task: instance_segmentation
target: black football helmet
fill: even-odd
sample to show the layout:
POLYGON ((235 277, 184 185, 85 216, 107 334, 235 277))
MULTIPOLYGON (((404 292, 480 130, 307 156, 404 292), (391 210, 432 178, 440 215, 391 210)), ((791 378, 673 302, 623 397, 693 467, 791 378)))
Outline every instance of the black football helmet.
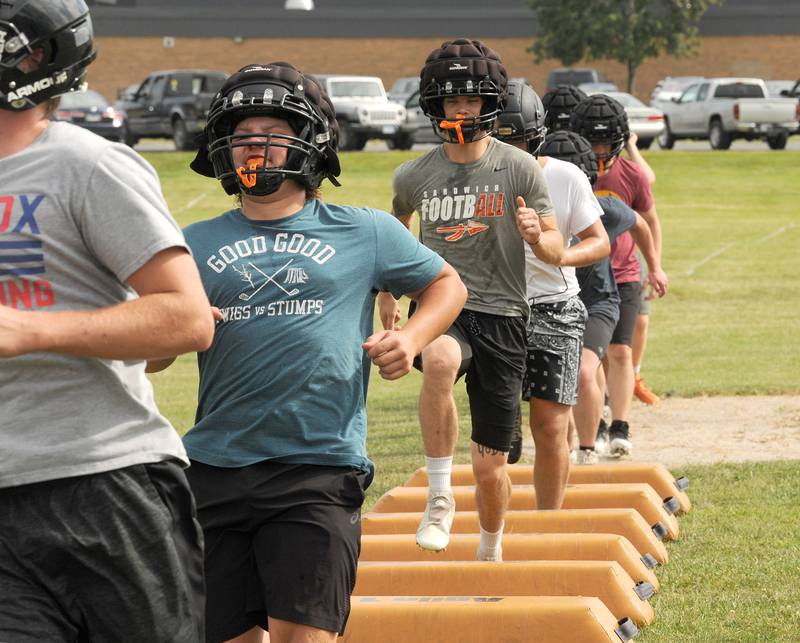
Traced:
POLYGON ((544 124, 545 113, 542 101, 532 87, 521 81, 509 81, 507 88, 507 97, 504 111, 499 115, 495 137, 504 142, 512 144, 525 143, 529 153, 538 157, 539 150, 545 139, 547 129, 544 124))
POLYGON ((462 144, 471 142, 490 135, 494 129, 497 116, 503 111, 507 84, 507 73, 498 54, 478 40, 458 39, 443 43, 429 55, 420 73, 420 106, 423 112, 431 121, 435 133, 442 141, 462 144), (480 116, 450 121, 445 118, 443 103, 444 97, 460 95, 469 96, 479 96, 484 100, 480 116))
POLYGON ((211 103, 205 128, 197 155, 189 166, 200 174, 218 179, 228 194, 244 193, 257 196, 275 193, 285 179, 293 179, 308 189, 316 189, 326 177, 337 187, 336 177, 340 175, 340 163, 337 155, 338 125, 332 103, 321 85, 311 76, 304 75, 288 62, 247 65, 228 78, 211 103), (235 128, 240 121, 253 116, 269 116, 287 120, 296 136, 270 133, 260 134, 234 134, 235 128), (233 150, 252 146, 259 151, 245 166, 235 166, 233 150), (271 147, 287 149, 286 163, 281 167, 268 167, 268 154, 271 147))
POLYGON ((95 59, 96 53, 93 43, 93 28, 85 0, 8 0, 0 3, 0 109, 11 111, 22 111, 30 109, 54 97, 83 87, 86 67, 95 59))
POLYGON ((618 101, 604 94, 593 94, 577 105, 573 111, 570 120, 570 129, 586 138, 592 144, 602 144, 609 145, 611 149, 608 153, 596 154, 599 165, 601 176, 607 162, 620 154, 630 134, 628 118, 624 108, 618 101))
POLYGON ((563 129, 569 129, 570 117, 573 110, 576 105, 588 97, 585 93, 573 85, 558 85, 556 88, 548 92, 541 98, 546 111, 545 124, 549 132, 553 132, 563 129))
POLYGON ((581 169, 593 186, 598 176, 598 163, 590 143, 580 135, 568 130, 559 130, 559 131, 548 134, 540 151, 541 155, 558 159, 572 163, 581 169))

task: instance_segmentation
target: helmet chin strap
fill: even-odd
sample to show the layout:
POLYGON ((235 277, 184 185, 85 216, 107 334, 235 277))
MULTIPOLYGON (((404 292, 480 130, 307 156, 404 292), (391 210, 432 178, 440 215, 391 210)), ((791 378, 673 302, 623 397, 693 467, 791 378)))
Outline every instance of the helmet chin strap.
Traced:
POLYGON ((598 161, 598 176, 602 176, 604 174, 605 170, 605 159, 599 158, 598 161))
POLYGON ((439 124, 440 129, 445 130, 455 130, 459 144, 464 146, 465 142, 463 135, 462 128, 461 126, 464 122, 464 119, 454 121, 442 120, 439 124))

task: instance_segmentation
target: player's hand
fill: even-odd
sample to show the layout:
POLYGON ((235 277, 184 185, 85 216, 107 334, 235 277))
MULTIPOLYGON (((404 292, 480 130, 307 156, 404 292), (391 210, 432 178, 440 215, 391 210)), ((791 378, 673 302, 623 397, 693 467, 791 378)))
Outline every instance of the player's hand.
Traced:
POLYGON ((668 288, 668 278, 666 273, 660 269, 649 272, 647 279, 648 284, 659 298, 664 296, 667 292, 668 288))
POLYGON ((362 346, 367 352, 373 363, 378 367, 381 377, 387 380, 396 380, 407 374, 411 370, 414 357, 418 351, 411 340, 403 331, 385 330, 375 333, 366 339, 362 346))
POLYGON ((638 136, 635 132, 631 131, 625 145, 626 151, 630 152, 635 149, 638 140, 638 136))
POLYGON ((217 322, 223 321, 223 315, 220 309, 216 306, 211 305, 211 309, 212 315, 214 321, 217 322))
POLYGON ((391 293, 385 292, 380 292, 377 297, 379 310, 379 316, 384 330, 399 330, 399 323, 402 318, 398 301, 393 297, 391 293))
POLYGON ((25 342, 25 338, 28 333, 23 332, 30 329, 29 324, 25 323, 30 314, 2 305, 0 305, 0 358, 6 357, 14 357, 31 351, 25 342))
POLYGON ((535 210, 526 206, 524 198, 520 196, 516 196, 516 203, 517 207, 516 214, 516 220, 518 229, 523 240, 532 245, 538 244, 541 232, 539 217, 535 210))

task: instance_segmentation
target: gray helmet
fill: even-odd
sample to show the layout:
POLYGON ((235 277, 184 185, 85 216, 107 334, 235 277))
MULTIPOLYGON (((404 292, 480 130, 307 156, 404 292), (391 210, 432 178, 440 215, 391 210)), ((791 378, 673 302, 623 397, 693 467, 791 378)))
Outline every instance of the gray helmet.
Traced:
POLYGON ((84 84, 85 70, 97 55, 93 43, 93 28, 85 0, 11 0, 0 3, 0 109, 12 111, 28 110, 56 96, 81 88, 84 84), (39 63, 21 64, 30 57, 40 58, 39 63))
POLYGON ((544 126, 545 112, 543 104, 537 93, 528 84, 521 81, 509 81, 507 89, 507 96, 505 108, 498 118, 497 129, 495 137, 502 141, 513 144, 525 142, 529 153, 537 156, 548 129, 544 126))

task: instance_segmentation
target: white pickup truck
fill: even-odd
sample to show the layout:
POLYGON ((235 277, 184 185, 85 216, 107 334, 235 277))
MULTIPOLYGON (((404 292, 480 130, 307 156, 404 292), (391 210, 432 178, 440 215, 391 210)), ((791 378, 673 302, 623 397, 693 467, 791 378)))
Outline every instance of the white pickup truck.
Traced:
POLYGON ((680 97, 665 101, 653 101, 653 105, 665 113, 665 128, 658 140, 660 147, 664 149, 672 149, 676 140, 685 138, 698 139, 708 139, 712 149, 722 150, 728 149, 734 139, 765 139, 772 150, 784 149, 789 135, 797 132, 800 118, 800 107, 797 100, 786 98, 765 98, 768 94, 763 80, 752 78, 713 78, 700 80, 686 88, 680 97))

